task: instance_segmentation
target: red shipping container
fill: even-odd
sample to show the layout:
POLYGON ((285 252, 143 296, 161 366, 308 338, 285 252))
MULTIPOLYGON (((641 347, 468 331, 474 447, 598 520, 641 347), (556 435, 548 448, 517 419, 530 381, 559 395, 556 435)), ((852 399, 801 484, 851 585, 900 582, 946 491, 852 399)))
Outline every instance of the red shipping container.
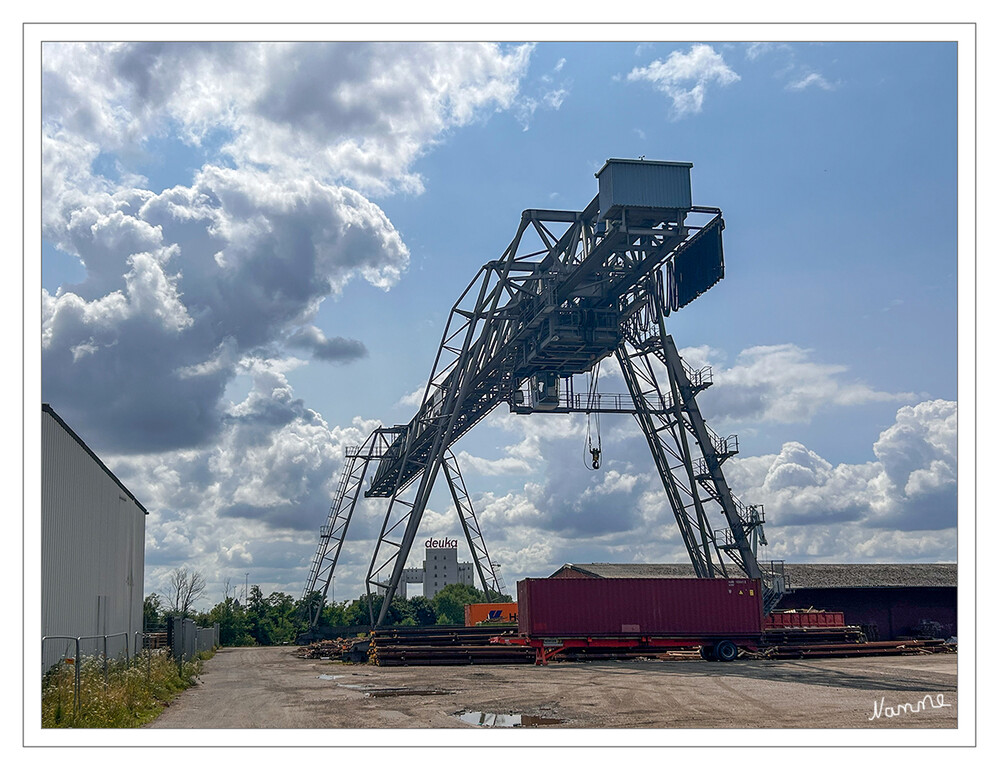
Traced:
POLYGON ((521 634, 534 637, 583 636, 631 636, 640 635, 677 637, 722 636, 740 637, 759 636, 762 632, 762 600, 759 580, 743 579, 656 578, 600 578, 589 580, 544 578, 518 581, 518 629, 521 634))
POLYGON ((815 612, 803 611, 796 612, 775 612, 765 617, 764 622, 764 627, 770 629, 809 627, 841 627, 846 626, 844 612, 837 612, 819 611, 815 612))

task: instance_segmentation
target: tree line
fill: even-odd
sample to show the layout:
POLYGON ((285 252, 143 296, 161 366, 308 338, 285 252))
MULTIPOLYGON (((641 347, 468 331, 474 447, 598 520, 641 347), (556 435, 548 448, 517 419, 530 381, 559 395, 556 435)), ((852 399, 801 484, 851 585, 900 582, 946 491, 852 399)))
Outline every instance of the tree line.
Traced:
MULTIPOLYGON (((259 586, 253 585, 241 603, 227 582, 223 600, 206 612, 194 610, 194 605, 204 592, 204 581, 198 573, 177 570, 172 574, 169 595, 163 596, 153 593, 145 597, 143 606, 144 630, 149 631, 163 628, 170 616, 191 617, 199 626, 206 627, 219 622, 221 645, 226 646, 244 646, 290 644, 309 629, 309 618, 323 598, 318 591, 297 600, 287 593, 273 592, 265 598, 259 586)), ((464 605, 490 601, 482 590, 464 584, 445 585, 431 600, 420 595, 407 599, 393 598, 386 616, 386 625, 415 626, 464 624, 464 605)), ((370 625, 367 596, 349 601, 331 602, 324 605, 317 627, 324 635, 335 636, 338 628, 370 625)), ((379 614, 384 596, 371 596, 375 618, 379 614)), ((501 596, 499 601, 511 601, 510 596, 501 596)))

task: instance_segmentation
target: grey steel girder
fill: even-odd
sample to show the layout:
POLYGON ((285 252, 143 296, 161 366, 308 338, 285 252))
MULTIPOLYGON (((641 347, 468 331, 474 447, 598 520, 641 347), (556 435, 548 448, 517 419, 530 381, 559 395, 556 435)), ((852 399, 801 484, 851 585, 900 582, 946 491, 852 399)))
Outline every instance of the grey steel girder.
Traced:
POLYGON ((469 549, 475 568, 488 601, 499 601, 499 597, 504 591, 498 570, 490 558, 462 475, 456 457, 450 449, 445 454, 443 469, 469 549))

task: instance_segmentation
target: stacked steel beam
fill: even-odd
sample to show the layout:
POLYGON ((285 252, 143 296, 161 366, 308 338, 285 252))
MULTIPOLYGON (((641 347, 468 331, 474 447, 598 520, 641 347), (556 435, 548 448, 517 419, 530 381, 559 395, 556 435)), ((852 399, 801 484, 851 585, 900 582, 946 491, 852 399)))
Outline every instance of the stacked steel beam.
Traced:
POLYGON ((956 652, 956 646, 947 644, 944 640, 900 640, 887 642, 871 642, 836 644, 814 644, 782 645, 760 651, 762 657, 769 659, 784 659, 846 657, 870 655, 882 656, 887 655, 910 655, 915 654, 956 652))
POLYGON ((580 662, 602 660, 631 660, 640 659, 673 660, 677 661, 699 659, 700 655, 697 647, 671 649, 634 647, 602 647, 600 648, 582 648, 568 649, 562 652, 559 657, 563 660, 580 662))
POLYGON ((821 627, 789 627, 779 628, 768 628, 763 631, 763 646, 807 646, 833 644, 854 644, 865 642, 866 638, 859 626, 821 627))
POLYGON ((504 628, 493 625, 488 627, 441 626, 421 627, 392 627, 374 631, 371 636, 370 661, 381 666, 514 664, 533 663, 535 658, 532 648, 490 643, 492 637, 515 634, 515 626, 504 628))

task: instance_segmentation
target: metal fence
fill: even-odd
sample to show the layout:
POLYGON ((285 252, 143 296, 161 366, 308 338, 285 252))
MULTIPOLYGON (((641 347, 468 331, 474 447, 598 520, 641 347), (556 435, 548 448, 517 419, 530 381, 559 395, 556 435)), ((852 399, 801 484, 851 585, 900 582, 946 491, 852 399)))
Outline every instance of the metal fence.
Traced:
POLYGON ((173 656, 177 661, 194 659, 197 653, 210 650, 220 645, 220 628, 218 623, 206 628, 198 628, 194 620, 183 618, 173 617, 168 620, 167 635, 167 642, 173 656))
POLYGON ((42 637, 42 676, 61 664, 72 664, 74 668, 74 711, 78 711, 80 706, 81 665, 84 657, 95 658, 102 666, 106 688, 109 675, 109 662, 124 660, 126 666, 142 658, 146 661, 147 677, 153 654, 170 654, 179 665, 194 658, 198 653, 212 650, 220 645, 220 630, 218 622, 209 628, 198 628, 192 619, 170 618, 167 633, 167 645, 161 645, 163 633, 134 632, 131 646, 128 632, 85 636, 51 635, 42 637), (54 644, 62 645, 62 651, 56 664, 45 665, 47 647, 54 644))
POLYGON ((74 694, 74 711, 78 711, 80 706, 80 690, 81 668, 84 655, 98 660, 102 666, 106 686, 108 682, 109 668, 109 661, 124 659, 126 666, 131 664, 133 659, 137 659, 143 645, 142 632, 137 630, 134 634, 133 645, 128 645, 129 632, 99 635, 70 636, 66 635, 50 635, 42 637, 42 645, 43 675, 63 664, 72 664, 74 668, 73 690, 74 694), (51 647, 52 643, 61 644, 63 649, 58 661, 53 665, 46 665, 46 646, 51 647), (130 649, 136 652, 131 654, 130 649))

